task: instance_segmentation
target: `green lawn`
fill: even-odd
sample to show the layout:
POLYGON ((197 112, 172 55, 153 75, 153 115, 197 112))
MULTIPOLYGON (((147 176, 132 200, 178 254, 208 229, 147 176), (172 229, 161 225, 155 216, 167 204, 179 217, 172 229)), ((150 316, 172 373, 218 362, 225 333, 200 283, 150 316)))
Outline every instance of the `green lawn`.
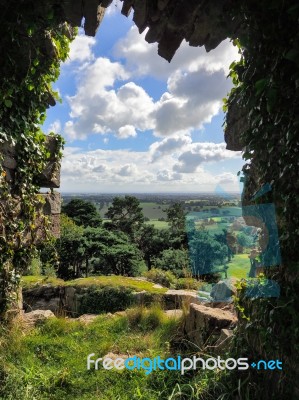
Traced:
MULTIPOLYGON (((144 216, 152 220, 156 220, 159 218, 166 217, 166 213, 162 211, 168 209, 168 205, 166 204, 160 204, 153 202, 140 202, 140 205, 142 208, 144 216)), ((108 210, 108 208, 112 203, 109 203, 109 206, 105 203, 105 205, 99 212, 102 218, 104 218, 108 210)))
POLYGON ((100 362, 98 370, 87 370, 87 355, 91 353, 95 354, 94 358, 102 357, 111 352, 116 355, 147 357, 154 357, 158 355, 165 359, 170 355, 168 341, 176 335, 179 322, 175 319, 166 317, 162 310, 154 308, 147 310, 141 308, 133 309, 125 316, 117 316, 101 315, 93 322, 87 325, 76 321, 71 321, 64 319, 53 319, 25 334, 20 325, 16 326, 7 336, 4 330, 0 332, 1 353, 0 360, 0 399, 12 400, 92 400, 96 399, 107 400, 120 400, 143 399, 150 400, 167 399, 173 389, 176 379, 183 379, 176 371, 154 371, 151 375, 146 375, 144 370, 104 370, 100 362), (165 387, 166 380, 170 381, 165 387))
POLYGON ((39 276, 23 276, 21 282, 22 286, 28 288, 37 285, 44 284, 48 284, 60 286, 88 286, 95 285, 100 287, 109 286, 114 286, 131 288, 135 291, 142 291, 144 290, 148 292, 157 294, 166 292, 168 290, 165 288, 154 288, 153 286, 154 284, 150 282, 129 277, 126 277, 113 275, 111 276, 94 276, 86 278, 81 278, 69 281, 64 281, 60 279, 51 277, 39 276))
POLYGON ((244 278, 246 278, 248 273, 250 269, 250 261, 248 257, 248 254, 238 254, 233 257, 232 261, 227 265, 229 266, 228 273, 228 277, 234 277, 239 279, 244 278))
POLYGON ((169 227, 168 223, 165 221, 160 221, 153 219, 151 220, 146 222, 146 224, 151 225, 155 225, 153 226, 157 229, 168 229, 169 227))

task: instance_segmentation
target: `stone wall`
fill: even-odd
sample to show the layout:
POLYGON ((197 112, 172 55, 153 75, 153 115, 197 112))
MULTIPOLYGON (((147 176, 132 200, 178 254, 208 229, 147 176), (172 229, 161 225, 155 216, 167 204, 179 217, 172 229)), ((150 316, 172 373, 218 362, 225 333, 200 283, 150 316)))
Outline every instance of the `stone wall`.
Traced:
MULTIPOLYGON (((36 184, 43 188, 59 188, 60 184, 60 162, 56 160, 56 156, 55 156, 58 144, 55 136, 47 136, 45 143, 46 148, 50 155, 45 168, 40 175, 36 175, 36 184)), ((42 194, 38 195, 40 199, 40 207, 38 211, 41 211, 44 215, 49 217, 50 223, 49 228, 54 237, 60 237, 60 223, 61 201, 61 197, 59 193, 50 192, 50 193, 42 194)), ((6 175, 5 177, 7 182, 12 186, 14 182, 17 173, 18 159, 17 152, 15 147, 5 143, 1 145, 0 154, 3 158, 1 162, 6 175)), ((36 224, 36 228, 32 235, 25 232, 22 239, 24 244, 36 243, 45 238, 45 225, 42 218, 38 217, 36 224)), ((21 219, 21 210, 20 201, 17 196, 14 199, 15 205, 14 212, 17 217, 19 212, 21 219)), ((1 204, 5 209, 5 205, 2 199, 1 204)))

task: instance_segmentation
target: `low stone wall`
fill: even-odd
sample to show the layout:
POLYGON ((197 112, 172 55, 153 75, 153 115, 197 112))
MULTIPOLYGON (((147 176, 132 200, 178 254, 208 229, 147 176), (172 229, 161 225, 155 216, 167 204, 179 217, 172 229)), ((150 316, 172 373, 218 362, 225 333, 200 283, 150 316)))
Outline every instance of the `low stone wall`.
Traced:
POLYGON ((179 309, 192 303, 201 304, 196 291, 180 290, 168 290, 166 293, 156 294, 144 291, 140 292, 134 292, 128 288, 89 286, 62 286, 42 285, 28 289, 23 289, 23 307, 25 312, 29 312, 35 310, 50 310, 56 315, 68 315, 74 317, 80 316, 85 313, 111 312, 123 310, 129 306, 135 304, 141 304, 148 305, 154 302, 160 302, 163 308, 167 310, 179 309), (109 298, 106 302, 105 293, 109 298), (99 302, 103 302, 102 306, 99 302))

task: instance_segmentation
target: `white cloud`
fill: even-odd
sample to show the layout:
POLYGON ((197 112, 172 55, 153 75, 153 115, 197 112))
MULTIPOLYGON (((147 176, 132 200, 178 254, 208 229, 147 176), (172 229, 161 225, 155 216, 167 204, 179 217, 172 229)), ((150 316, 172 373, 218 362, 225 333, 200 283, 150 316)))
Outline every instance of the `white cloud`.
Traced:
POLYGON ((218 183, 218 184, 223 185, 230 184, 234 184, 238 183, 237 175, 230 172, 225 172, 219 175, 215 176, 215 178, 218 183))
POLYGON ((62 172, 61 191, 86 192, 160 192, 171 191, 178 192, 191 191, 195 192, 206 191, 215 191, 218 184, 222 184, 226 191, 234 190, 238 190, 238 186, 237 181, 232 173, 224 172, 217 176, 204 170, 202 166, 197 168, 196 171, 186 174, 178 171, 174 171, 174 167, 177 162, 176 158, 169 155, 165 155, 153 163, 151 162, 152 156, 151 151, 143 152, 124 150, 106 150, 100 149, 89 151, 84 151, 77 148, 66 147, 65 152, 68 156, 63 158, 62 165, 62 172), (134 160, 134 162, 128 162, 128 160, 134 160))
POLYGON ((203 68, 209 71, 214 71, 224 69, 226 74, 228 74, 230 64, 235 60, 240 58, 237 48, 235 47, 227 40, 223 42, 213 51, 207 53, 203 47, 192 47, 184 40, 171 62, 169 63, 158 55, 158 44, 148 44, 145 40, 146 31, 140 35, 136 26, 132 26, 126 37, 120 40, 116 45, 114 51, 115 55, 119 57, 125 58, 127 68, 140 75, 148 75, 166 79, 174 72, 178 70, 182 70, 192 72, 197 70, 203 68))
POLYGON ((192 140, 190 136, 184 135, 178 136, 180 135, 177 135, 172 137, 166 138, 158 142, 153 143, 150 147, 150 152, 152 155, 152 160, 153 162, 167 154, 173 154, 178 151, 181 151, 186 145, 191 144, 192 140))
POLYGON ((137 172, 137 166, 134 164, 127 164, 123 166, 122 166, 118 172, 117 171, 118 175, 123 176, 132 176, 136 174, 137 172))
POLYGON ((105 13, 105 17, 115 15, 113 14, 119 13, 119 14, 121 13, 122 5, 122 1, 120 0, 113 0, 112 4, 106 9, 105 13))
POLYGON ((198 128, 202 128, 204 124, 210 122, 213 116, 217 115, 222 106, 222 98, 226 96, 231 86, 231 82, 225 78, 225 74, 223 70, 212 72, 204 70, 200 70, 195 72, 185 73, 178 71, 170 76, 168 80, 168 93, 165 93, 157 104, 153 114, 156 120, 155 132, 156 136, 166 136, 189 131, 198 128))
POLYGON ((162 170, 158 172, 157 177, 158 181, 162 181, 167 182, 169 181, 180 180, 182 179, 182 175, 169 170, 162 170))
POLYGON ((124 126, 119 128, 118 133, 118 137, 124 139, 130 137, 134 137, 138 134, 137 133, 134 126, 130 125, 126 125, 124 126))
POLYGON ((238 158, 240 157, 240 152, 235 152, 226 150, 226 143, 193 143, 188 150, 184 151, 178 158, 178 162, 173 167, 174 171, 184 173, 193 173, 197 170, 198 166, 204 163, 209 162, 219 162, 227 159, 238 158))
POLYGON ((80 63, 87 62, 88 62, 94 59, 94 55, 92 51, 92 47, 96 44, 96 39, 92 37, 87 36, 82 33, 82 34, 78 35, 75 39, 70 45, 70 51, 68 61, 67 59, 66 64, 69 64, 76 61, 80 63))
POLYGON ((61 133, 61 130, 62 128, 60 120, 56 120, 51 124, 50 124, 48 129, 47 131, 48 135, 50 132, 53 132, 57 134, 61 133))
POLYGON ((88 66, 81 75, 76 94, 68 99, 71 111, 70 115, 72 119, 68 121, 65 126, 65 132, 70 139, 85 139, 90 133, 97 133, 101 134, 112 133, 121 138, 125 138, 131 136, 136 136, 137 129, 142 131, 153 128, 153 119, 150 115, 154 109, 154 105, 153 101, 143 88, 132 82, 125 83, 117 89, 112 89, 117 82, 126 80, 128 76, 122 65, 117 62, 112 62, 105 58, 99 58, 88 66))

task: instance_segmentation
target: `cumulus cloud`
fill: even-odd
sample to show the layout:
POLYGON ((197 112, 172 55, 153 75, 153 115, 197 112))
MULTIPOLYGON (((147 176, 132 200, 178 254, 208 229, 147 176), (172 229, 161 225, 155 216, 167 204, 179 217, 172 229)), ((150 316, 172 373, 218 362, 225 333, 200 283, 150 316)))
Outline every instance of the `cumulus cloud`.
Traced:
POLYGON ((162 170, 157 173, 157 180, 160 181, 168 182, 169 181, 180 180, 182 179, 182 175, 169 170, 162 170))
POLYGON ((166 138, 158 142, 153 143, 150 147, 150 152, 152 155, 152 160, 153 162, 167 154, 172 154, 178 151, 181 151, 186 145, 191 144, 192 140, 190 136, 186 135, 182 135, 182 136, 177 135, 172 137, 166 138))
POLYGON ((176 192, 191 191, 215 191, 217 185, 222 184, 226 191, 233 190, 238 190, 237 180, 231 172, 222 172, 219 176, 204 170, 203 166, 197 167, 196 171, 187 174, 173 169, 178 160, 170 155, 166 155, 152 163, 152 155, 150 151, 111 150, 96 149, 98 150, 83 151, 82 149, 73 147, 66 147, 65 152, 66 157, 63 158, 62 165, 61 191, 118 192, 132 192, 136 191, 153 192, 166 191, 171 190, 176 192), (134 162, 128 162, 128 160, 134 160, 134 162))
POLYGON ((70 50, 69 57, 66 63, 69 64, 73 62, 78 62, 82 63, 84 62, 88 62, 94 59, 94 55, 92 51, 92 47, 96 44, 96 39, 92 37, 87 36, 82 33, 82 34, 78 35, 75 39, 70 45, 70 50))
POLYGON ((112 62, 106 58, 98 58, 84 70, 75 95, 67 98, 71 111, 70 115, 72 119, 68 121, 65 126, 65 132, 70 139, 85 139, 88 134, 95 133, 103 134, 112 133, 121 138, 126 138, 132 136, 136 136, 136 129, 141 130, 153 129, 153 119, 151 116, 154 106, 153 101, 143 88, 137 85, 133 82, 128 82, 122 85, 117 89, 113 88, 116 83, 125 81, 128 76, 125 70, 121 64, 117 62, 112 62))
POLYGON ((227 40, 223 42, 213 51, 207 53, 204 48, 192 47, 184 40, 170 64, 165 60, 157 55, 158 49, 157 44, 148 44, 145 40, 146 31, 140 35, 136 26, 132 26, 126 37, 120 40, 116 45, 114 51, 115 55, 125 59, 127 68, 139 75, 150 75, 162 79, 166 79, 174 72, 178 70, 190 71, 191 72, 203 68, 209 71, 214 71, 224 69, 226 74, 228 74, 230 64, 235 60, 241 58, 236 47, 235 47, 227 40))
POLYGON ((175 164, 173 168, 174 171, 184 173, 192 173, 196 171, 199 165, 208 162, 217 162, 233 158, 240 158, 240 152, 235 152, 226 150, 226 143, 193 143, 188 150, 183 152, 178 158, 178 163, 175 164))
POLYGON ((204 124, 210 122, 213 116, 217 115, 221 108, 222 104, 222 98, 225 97, 231 86, 231 82, 227 80, 223 70, 212 72, 204 70, 194 72, 184 73, 178 71, 171 76, 168 81, 168 93, 165 93, 157 103, 153 113, 156 122, 155 127, 155 132, 156 136, 166 136, 181 132, 187 132, 195 128, 202 128, 204 124))
POLYGON ((231 184, 235 184, 238 182, 237 175, 230 172, 225 172, 223 173, 215 176, 216 181, 221 185, 231 184))
POLYGON ((59 133, 60 133, 62 128, 60 120, 56 120, 51 124, 50 124, 48 129, 47 131, 48 135, 50 132, 59 133))
POLYGON ((134 164, 127 164, 123 166, 122 166, 118 172, 117 171, 118 175, 123 176, 132 176, 136 174, 137 172, 137 166, 134 164))
POLYGON ((118 131, 118 137, 124 139, 130 137, 134 137, 138 134, 137 133, 134 126, 130 125, 126 125, 121 127, 120 127, 118 131))

